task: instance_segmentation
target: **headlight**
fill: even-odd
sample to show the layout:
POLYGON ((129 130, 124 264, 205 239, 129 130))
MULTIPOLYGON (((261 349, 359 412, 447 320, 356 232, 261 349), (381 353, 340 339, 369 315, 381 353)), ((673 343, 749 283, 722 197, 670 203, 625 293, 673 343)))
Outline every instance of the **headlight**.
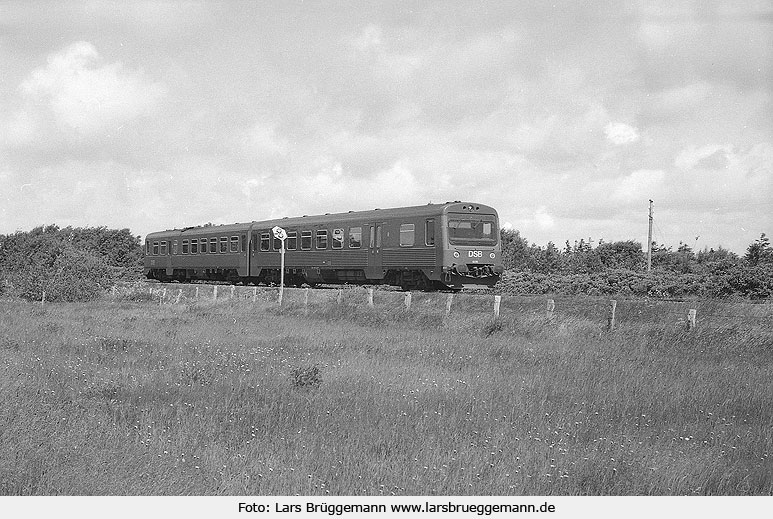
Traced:
POLYGON ((495 253, 491 252, 493 253, 490 253, 490 258, 493 259, 495 258, 495 253))
POLYGON ((459 258, 460 257, 460 253, 457 251, 456 250, 453 254, 453 255, 455 258, 459 258))

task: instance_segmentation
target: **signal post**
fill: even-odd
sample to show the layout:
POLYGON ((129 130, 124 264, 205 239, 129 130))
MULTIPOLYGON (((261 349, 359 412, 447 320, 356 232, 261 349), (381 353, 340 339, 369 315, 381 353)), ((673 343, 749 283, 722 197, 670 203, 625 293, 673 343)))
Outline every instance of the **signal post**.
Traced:
POLYGON ((281 257, 280 264, 280 288, 279 293, 278 302, 280 306, 282 305, 283 295, 284 276, 285 264, 285 241, 287 237, 286 231, 282 228, 278 226, 272 228, 273 236, 281 241, 281 246, 280 253, 281 257))

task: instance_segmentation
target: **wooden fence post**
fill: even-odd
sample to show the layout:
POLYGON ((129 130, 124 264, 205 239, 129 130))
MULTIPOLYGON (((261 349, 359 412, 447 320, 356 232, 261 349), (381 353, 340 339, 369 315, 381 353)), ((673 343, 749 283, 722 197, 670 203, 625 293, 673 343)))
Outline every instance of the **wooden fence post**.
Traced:
POLYGON ((500 315, 500 311, 501 295, 495 295, 494 298, 494 316, 498 318, 500 315))
POLYGON ((278 300, 278 305, 281 307, 283 303, 283 287, 279 287, 278 290, 278 297, 277 302, 278 300))
POLYGON ((195 291, 195 298, 198 302, 199 296, 199 288, 200 287, 196 286, 195 291))
POLYGON ((609 332, 610 331, 614 330, 615 326, 615 316, 617 300, 611 300, 610 303, 611 303, 610 310, 610 314, 608 318, 608 324, 607 328, 609 332))
POLYGON ((406 311, 410 311, 412 296, 411 292, 406 292, 405 296, 405 300, 404 302, 406 311))
POLYGON ((453 293, 449 293, 447 297, 446 306, 446 316, 447 318, 450 314, 453 301, 454 294, 453 293))
POLYGON ((548 319, 552 319, 554 314, 555 306, 555 302, 552 298, 547 300, 546 311, 546 316, 548 319))
POLYGON ((304 297, 304 310, 306 314, 308 314, 309 294, 309 290, 308 286, 305 290, 304 297))
POLYGON ((337 304, 341 305, 343 301, 343 293, 342 289, 339 289, 337 295, 337 304))
POLYGON ((181 297, 182 293, 182 289, 179 289, 178 292, 178 294, 175 301, 175 304, 179 304, 181 297))
POLYGON ((44 290, 42 293, 41 306, 44 306, 45 302, 45 298, 46 294, 44 290))
POLYGON ((257 286, 253 287, 253 291, 252 300, 253 303, 256 302, 257 296, 257 286))
POLYGON ((696 328, 696 324, 697 310, 695 309, 690 309, 688 313, 687 322, 687 329, 688 331, 693 329, 696 328))
POLYGON ((235 298, 234 297, 235 289, 235 285, 231 285, 230 298, 231 299, 235 298))
POLYGON ((218 285, 214 285, 213 290, 213 300, 215 300, 217 299, 218 285))
POLYGON ((167 290, 165 287, 162 292, 163 296, 161 297, 166 298, 166 294, 167 290))
POLYGON ((368 291, 368 303, 367 303, 370 308, 374 307, 374 303, 373 298, 374 290, 373 288, 369 288, 368 291))
POLYGON ((112 287, 111 293, 112 291, 112 297, 115 298, 116 296, 116 287, 114 284, 112 287))

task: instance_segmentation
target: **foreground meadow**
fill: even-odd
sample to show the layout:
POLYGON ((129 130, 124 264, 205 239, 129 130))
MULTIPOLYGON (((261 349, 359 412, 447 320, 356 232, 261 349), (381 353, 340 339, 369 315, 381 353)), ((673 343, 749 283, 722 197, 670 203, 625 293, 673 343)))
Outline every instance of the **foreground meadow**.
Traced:
MULTIPOLYGON (((446 318, 443 295, 416 294, 409 314, 401 306, 402 294, 390 294, 373 310, 362 305, 362 293, 350 290, 342 302, 313 300, 307 309, 301 292, 289 295, 282 309, 262 298, 219 301, 177 298, 177 304, 148 297, 121 297, 90 303, 46 305, 0 300, 0 494, 241 495, 388 495, 773 494, 773 330, 769 307, 756 306, 754 319, 734 319, 731 305, 703 304, 717 316, 689 332, 666 307, 644 302, 619 307, 620 321, 612 333, 591 303, 546 318, 542 306, 503 301, 502 319, 492 320, 488 299, 459 298, 446 318)), ((557 310, 569 306, 569 299, 557 302, 557 310)))

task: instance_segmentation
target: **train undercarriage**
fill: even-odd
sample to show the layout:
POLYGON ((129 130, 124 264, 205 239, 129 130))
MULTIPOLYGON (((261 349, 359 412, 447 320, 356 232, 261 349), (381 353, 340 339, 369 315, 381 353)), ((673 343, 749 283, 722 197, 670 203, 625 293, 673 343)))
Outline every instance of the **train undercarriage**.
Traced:
MULTIPOLYGON (((286 269, 284 280, 285 286, 300 287, 304 285, 313 287, 318 285, 327 284, 382 285, 396 286, 406 291, 413 290, 429 291, 442 290, 458 291, 466 287, 478 286, 482 288, 491 287, 498 281, 500 276, 491 265, 477 265, 472 268, 463 269, 457 266, 444 268, 440 279, 432 279, 422 270, 388 270, 382 279, 368 279, 362 269, 286 269)), ((249 285, 280 285, 280 269, 261 269, 259 276, 239 276, 237 269, 174 269, 170 276, 165 269, 150 269, 147 274, 147 279, 155 279, 162 282, 176 282, 210 281, 249 285)))

